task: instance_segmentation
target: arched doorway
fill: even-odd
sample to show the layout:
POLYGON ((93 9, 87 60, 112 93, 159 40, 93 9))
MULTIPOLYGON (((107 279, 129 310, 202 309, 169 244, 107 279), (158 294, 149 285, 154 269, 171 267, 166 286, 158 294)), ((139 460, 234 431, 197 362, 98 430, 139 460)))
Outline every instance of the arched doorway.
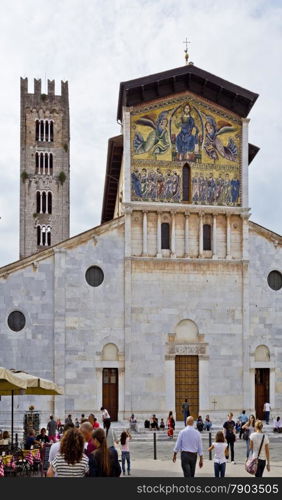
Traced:
POLYGON ((187 399, 189 404, 190 413, 194 418, 198 416, 199 408, 199 359, 197 345, 199 341, 199 334, 197 325, 191 320, 186 319, 181 321, 180 321, 176 327, 175 344, 175 400, 176 420, 183 420, 182 405, 185 399, 187 399))
MULTIPOLYGON (((270 382, 270 369, 265 367, 261 368, 257 367, 255 370, 255 405, 256 417, 260 419, 264 419, 264 413, 263 411, 264 403, 269 402, 270 396, 269 386, 270 382)), ((261 345, 256 348, 255 353, 255 362, 263 364, 270 361, 270 353, 268 347, 264 345, 261 345)))
POLYGON ((102 354, 102 358, 104 362, 108 362, 109 367, 104 367, 102 374, 102 404, 109 412, 112 421, 118 421, 118 409, 119 405, 118 396, 118 380, 119 376, 118 372, 118 368, 111 368, 112 362, 118 361, 118 349, 115 344, 109 343, 104 346, 102 354))

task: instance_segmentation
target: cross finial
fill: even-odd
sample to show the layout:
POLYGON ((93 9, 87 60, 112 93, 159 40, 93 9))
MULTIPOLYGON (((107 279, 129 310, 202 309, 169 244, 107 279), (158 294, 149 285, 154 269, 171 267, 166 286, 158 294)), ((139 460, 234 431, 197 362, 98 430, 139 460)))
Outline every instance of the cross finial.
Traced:
POLYGON ((191 42, 187 40, 187 36, 184 42, 183 42, 186 46, 185 51, 184 49, 185 57, 185 62, 187 66, 188 63, 189 56, 188 51, 188 44, 191 43, 191 42))

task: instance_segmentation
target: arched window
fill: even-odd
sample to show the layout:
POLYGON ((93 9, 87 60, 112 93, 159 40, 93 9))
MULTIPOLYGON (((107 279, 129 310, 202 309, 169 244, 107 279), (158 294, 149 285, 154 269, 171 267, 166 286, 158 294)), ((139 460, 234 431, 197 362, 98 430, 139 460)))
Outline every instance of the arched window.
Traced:
POLYGON ((41 228, 41 245, 44 246, 46 245, 46 228, 47 227, 43 226, 41 228))
POLYGON ((39 224, 37 227, 37 245, 40 246, 41 240, 41 228, 39 224))
POLYGON ((43 153, 40 153, 40 174, 43 174, 44 162, 44 157, 43 153))
POLYGON ((51 246, 51 229, 49 225, 47 228, 47 246, 51 246))
POLYGON ((54 136, 54 125, 52 119, 49 124, 50 128, 50 142, 53 142, 54 136))
POLYGON ((51 152, 49 155, 49 175, 51 175, 52 177, 53 173, 53 155, 51 152))
POLYGON ((39 154, 40 153, 36 152, 35 157, 35 171, 37 175, 39 172, 39 154))
POLYGON ((52 214, 52 193, 50 192, 48 192, 47 201, 47 212, 48 214, 52 214))
POLYGON ((40 214, 38 213, 40 213, 40 208, 41 194, 38 190, 36 193, 36 213, 40 214))
POLYGON ((44 141, 44 121, 42 120, 40 120, 40 124, 39 137, 39 141, 44 141))
POLYGON ((45 141, 49 141, 49 124, 48 120, 45 120, 45 141))
POLYGON ((46 192, 43 191, 42 194, 42 213, 45 214, 46 212, 46 192))
POLYGON ((203 227, 203 250, 211 250, 211 225, 209 224, 204 224, 203 227))
POLYGON ((182 200, 185 201, 190 201, 190 166, 187 164, 185 164, 183 168, 182 175, 182 200))
POLYGON ((36 141, 39 141, 39 120, 36 120, 35 125, 35 137, 36 141))
POLYGON ((46 227, 45 225, 38 225, 37 228, 37 245, 40 246, 51 246, 51 227, 49 226, 46 227))
POLYGON ((161 226, 161 248, 164 249, 170 249, 170 232, 169 223, 162 223, 161 226))

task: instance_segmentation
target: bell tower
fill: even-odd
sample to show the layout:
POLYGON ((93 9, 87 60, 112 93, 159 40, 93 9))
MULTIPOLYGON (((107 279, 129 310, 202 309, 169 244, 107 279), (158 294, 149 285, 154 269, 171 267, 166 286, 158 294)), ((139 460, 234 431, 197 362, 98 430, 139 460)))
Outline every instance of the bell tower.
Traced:
POLYGON ((48 80, 48 94, 41 93, 41 80, 34 79, 34 93, 28 93, 28 78, 21 78, 20 158, 20 258, 23 258, 47 248, 69 237, 69 193, 70 159, 69 146, 70 142, 69 123, 69 107, 68 82, 61 82, 61 95, 55 95, 55 81, 48 80))

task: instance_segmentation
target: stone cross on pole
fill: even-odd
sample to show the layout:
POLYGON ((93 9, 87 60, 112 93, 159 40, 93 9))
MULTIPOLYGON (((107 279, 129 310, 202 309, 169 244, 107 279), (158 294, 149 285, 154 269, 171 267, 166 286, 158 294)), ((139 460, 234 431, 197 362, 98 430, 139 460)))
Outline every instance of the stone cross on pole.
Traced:
POLYGON ((188 44, 191 43, 191 42, 187 40, 187 36, 184 42, 183 42, 186 46, 185 51, 184 49, 185 55, 185 62, 187 66, 188 63, 189 56, 188 51, 188 44))
POLYGON ((213 410, 215 410, 215 406, 217 402, 214 397, 214 401, 213 399, 212 403, 214 406, 213 410))

